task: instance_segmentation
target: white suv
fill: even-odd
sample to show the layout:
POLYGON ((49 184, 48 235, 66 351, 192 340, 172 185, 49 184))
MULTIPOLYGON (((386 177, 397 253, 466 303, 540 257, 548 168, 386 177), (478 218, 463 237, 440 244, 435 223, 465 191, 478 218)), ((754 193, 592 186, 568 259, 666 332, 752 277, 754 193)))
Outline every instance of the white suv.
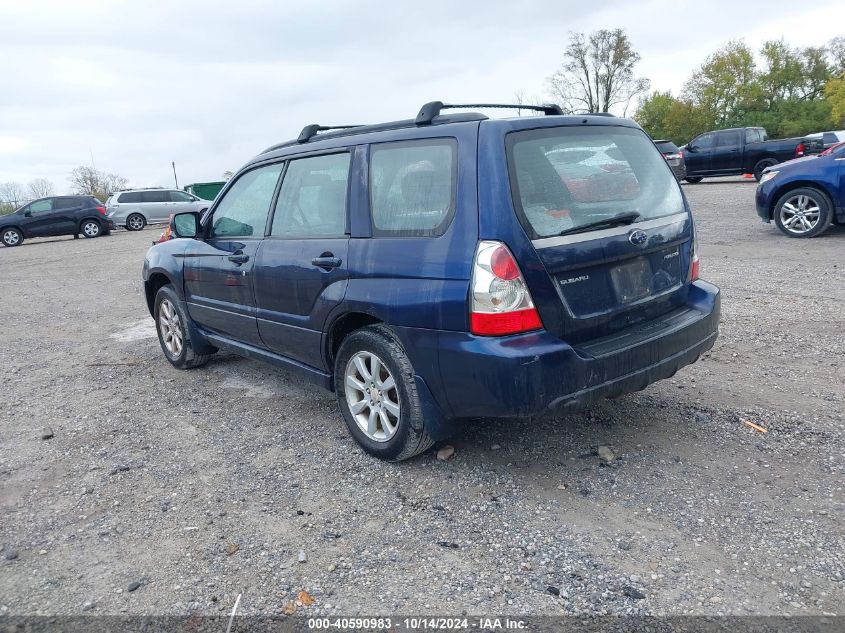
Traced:
POLYGON ((209 208, 212 202, 197 197, 180 190, 158 189, 142 189, 117 192, 111 195, 106 203, 107 215, 116 225, 122 225, 128 230, 136 231, 142 229, 148 224, 166 223, 171 214, 194 211, 201 212, 209 208))

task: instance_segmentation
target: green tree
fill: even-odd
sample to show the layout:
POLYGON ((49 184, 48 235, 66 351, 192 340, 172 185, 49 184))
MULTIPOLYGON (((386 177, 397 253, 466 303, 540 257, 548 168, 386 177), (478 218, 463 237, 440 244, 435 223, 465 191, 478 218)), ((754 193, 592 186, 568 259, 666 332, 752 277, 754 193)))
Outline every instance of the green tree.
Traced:
POLYGON ((845 71, 839 76, 830 80, 825 87, 824 94, 827 102, 831 109, 831 118, 832 126, 838 128, 845 127, 845 71))
POLYGON ((716 124, 710 112, 696 105, 688 100, 679 100, 674 103, 667 116, 665 127, 667 136, 677 144, 684 144, 703 132, 717 128, 716 124))
POLYGON ((694 73, 684 86, 683 97, 696 107, 702 109, 717 127, 730 127, 739 123, 744 117, 745 113, 754 108, 757 92, 754 84, 756 67, 753 52, 742 42, 730 41, 720 50, 708 57, 699 70, 694 73))
POLYGON ((669 91, 663 92, 655 91, 641 102, 634 116, 634 118, 652 138, 657 139, 669 138, 669 134, 666 127, 666 120, 673 106, 677 101, 669 91))

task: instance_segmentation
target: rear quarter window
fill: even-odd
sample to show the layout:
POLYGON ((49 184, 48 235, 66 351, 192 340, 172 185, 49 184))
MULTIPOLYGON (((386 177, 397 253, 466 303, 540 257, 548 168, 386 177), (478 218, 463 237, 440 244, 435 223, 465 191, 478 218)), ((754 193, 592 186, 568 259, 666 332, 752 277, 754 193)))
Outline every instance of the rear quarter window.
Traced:
POLYGON ((638 212, 643 220, 684 212, 685 208, 678 183, 662 156, 645 134, 634 128, 606 126, 548 128, 511 133, 506 140, 510 180, 515 208, 525 228, 533 238, 548 237, 622 213, 638 212))
POLYGON ((60 210, 69 209, 77 207, 82 206, 80 200, 76 198, 56 198, 53 203, 53 210, 60 210))
POLYGON ((457 144, 454 139, 428 139, 417 141, 404 141, 371 145, 370 154, 370 189, 373 232, 374 236, 390 236, 421 237, 442 235, 448 226, 455 211, 457 168, 456 160, 457 144))

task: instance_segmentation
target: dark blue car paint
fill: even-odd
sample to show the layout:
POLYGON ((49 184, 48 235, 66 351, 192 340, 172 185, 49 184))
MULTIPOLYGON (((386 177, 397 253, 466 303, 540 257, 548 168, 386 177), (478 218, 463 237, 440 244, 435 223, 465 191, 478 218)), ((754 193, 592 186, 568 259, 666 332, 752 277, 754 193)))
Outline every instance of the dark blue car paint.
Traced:
POLYGON ((845 146, 841 146, 828 155, 812 155, 782 163, 768 170, 779 172, 775 177, 759 185, 755 197, 757 213, 764 222, 772 222, 775 205, 780 198, 791 189, 807 186, 822 190, 834 205, 835 221, 840 224, 845 223, 845 146))
MULTIPOLYGON (((435 438, 446 434, 449 418, 530 415, 561 406, 583 406, 598 398, 640 389, 693 361, 713 345, 718 327, 719 290, 705 282, 687 283, 693 228, 688 212, 678 221, 648 229, 645 244, 633 245, 625 234, 584 241, 566 247, 544 248, 534 246, 514 212, 504 146, 507 133, 530 128, 575 125, 638 127, 632 122, 611 117, 549 117, 473 121, 373 132, 283 147, 258 156, 238 174, 260 164, 334 150, 353 152, 348 194, 348 238, 309 240, 264 239, 210 244, 200 239, 176 239, 152 247, 143 270, 150 310, 158 286, 171 282, 197 324, 190 325, 199 342, 292 369, 331 389, 332 331, 344 318, 387 322, 402 343, 417 374, 416 383, 435 438), (436 137, 457 139, 457 209, 447 230, 437 238, 372 237, 367 169, 369 148, 373 143, 436 137), (503 240, 515 255, 542 318, 544 330, 515 336, 481 337, 469 334, 468 301, 473 255, 479 239, 503 240), (669 284, 659 299, 641 307, 609 303, 574 312, 568 309, 555 275, 580 270, 619 258, 665 252, 676 247, 680 284, 669 284), (249 254, 249 262, 212 273, 203 269, 203 261, 230 256, 238 250, 249 254), (313 266, 310 259, 328 252, 343 260, 342 266, 327 272, 313 266), (243 298, 251 287, 255 300, 243 298)), ((238 177, 234 176, 217 198, 219 202, 238 177)))

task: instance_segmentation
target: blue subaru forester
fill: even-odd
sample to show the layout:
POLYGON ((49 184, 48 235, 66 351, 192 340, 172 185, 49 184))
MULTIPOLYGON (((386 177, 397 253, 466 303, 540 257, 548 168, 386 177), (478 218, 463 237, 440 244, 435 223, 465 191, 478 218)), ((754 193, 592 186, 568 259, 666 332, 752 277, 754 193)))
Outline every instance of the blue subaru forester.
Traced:
POLYGON ((176 238, 150 248, 142 268, 146 297, 166 359, 177 368, 199 367, 217 350, 232 352, 295 371, 335 392, 350 433, 367 452, 382 459, 402 460, 421 452, 448 435, 454 419, 519 416, 580 409, 598 399, 639 390, 693 362, 715 344, 719 319, 719 289, 699 279, 694 222, 681 188, 653 142, 633 121, 607 116, 563 116, 557 106, 533 106, 542 116, 494 119, 472 112, 441 114, 442 109, 498 106, 451 106, 432 101, 413 120, 338 129, 309 125, 296 140, 264 150, 231 178, 208 212, 178 214, 170 224, 176 238))

